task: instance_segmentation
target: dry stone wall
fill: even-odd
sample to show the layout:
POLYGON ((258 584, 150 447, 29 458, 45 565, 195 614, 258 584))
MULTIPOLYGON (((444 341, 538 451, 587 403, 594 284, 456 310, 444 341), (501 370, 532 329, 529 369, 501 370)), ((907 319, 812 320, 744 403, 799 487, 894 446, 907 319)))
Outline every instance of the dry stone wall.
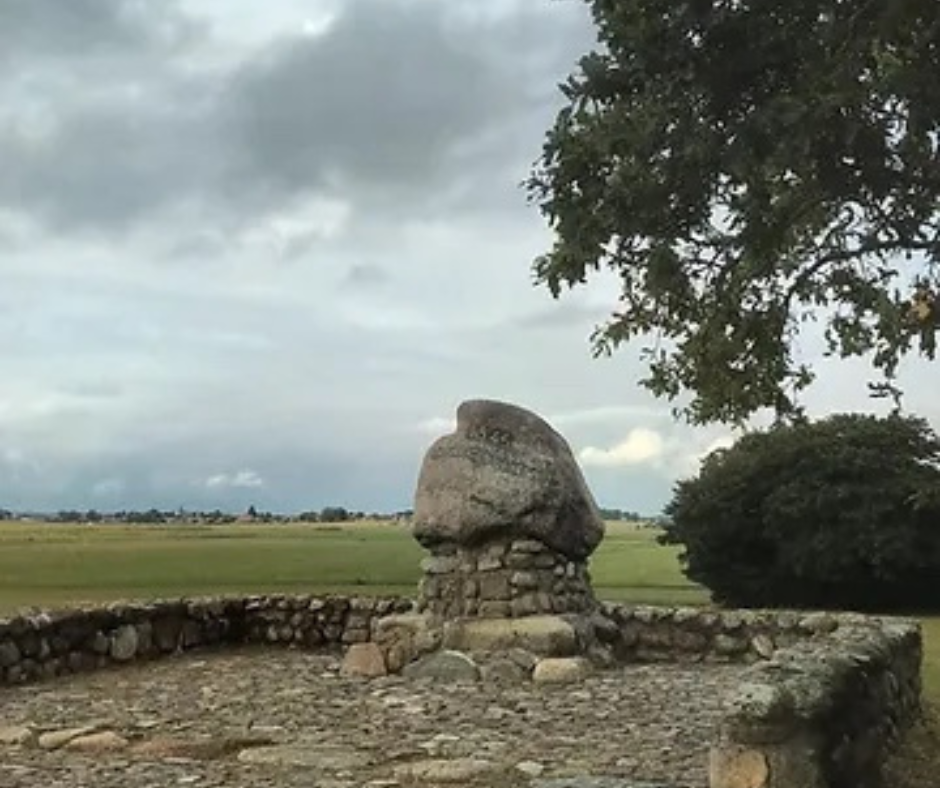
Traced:
POLYGON ((919 626, 910 622, 889 622, 846 617, 830 635, 820 639, 806 638, 747 669, 737 690, 726 701, 725 715, 711 757, 711 788, 739 788, 742 784, 765 788, 874 788, 883 784, 881 770, 886 757, 902 733, 915 721, 920 711, 922 642, 919 626))
MULTIPOLYGON (((899 735, 918 717, 920 699, 921 633, 916 622, 860 616, 626 606, 604 603, 593 612, 599 636, 621 662, 720 661, 745 663, 738 688, 725 700, 725 711, 710 759, 710 788, 861 788, 878 785, 881 763, 899 735)), ((383 618, 416 611, 417 602, 403 598, 359 598, 270 595, 161 601, 42 613, 0 620, 0 684, 16 684, 170 655, 191 649, 256 643, 313 649, 340 648, 372 641, 383 618)))
POLYGON ((628 606, 605 603, 601 609, 603 616, 615 625, 601 632, 602 638, 612 646, 618 659, 627 662, 752 662, 771 658, 778 649, 788 647, 807 638, 819 637, 830 634, 839 627, 839 616, 822 613, 803 614, 791 612, 737 610, 723 611, 688 607, 628 606))
POLYGON ((11 684, 103 668, 112 665, 205 647, 258 643, 316 648, 336 647, 370 640, 374 619, 412 609, 412 601, 405 599, 387 599, 272 595, 243 597, 217 597, 188 600, 160 600, 141 604, 123 603, 77 610, 53 611, 0 620, 0 684, 11 684))
POLYGON ((690 608, 633 607, 605 604, 601 611, 616 625, 607 630, 607 638, 619 660, 640 662, 713 661, 748 663, 737 690, 727 699, 719 736, 711 752, 709 788, 864 788, 881 786, 881 765, 901 734, 915 722, 920 714, 922 646, 921 626, 913 621, 843 614, 766 611, 719 611, 690 608))

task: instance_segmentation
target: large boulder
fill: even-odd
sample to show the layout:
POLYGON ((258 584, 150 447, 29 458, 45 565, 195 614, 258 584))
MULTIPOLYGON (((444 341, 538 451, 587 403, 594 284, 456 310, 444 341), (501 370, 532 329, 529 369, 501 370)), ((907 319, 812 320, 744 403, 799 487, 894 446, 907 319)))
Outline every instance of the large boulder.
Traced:
POLYGON ((492 400, 470 400, 458 406, 456 432, 438 439, 428 450, 419 473, 414 508, 414 537, 429 550, 446 543, 473 547, 494 539, 533 538, 573 560, 584 561, 604 537, 604 525, 596 504, 566 440, 539 416, 518 406, 492 400))

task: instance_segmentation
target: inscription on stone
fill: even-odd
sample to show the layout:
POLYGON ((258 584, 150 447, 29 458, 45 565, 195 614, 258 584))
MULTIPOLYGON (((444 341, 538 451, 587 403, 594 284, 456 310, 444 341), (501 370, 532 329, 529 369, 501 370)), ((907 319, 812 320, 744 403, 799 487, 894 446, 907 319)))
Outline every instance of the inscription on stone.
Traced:
POLYGON ((490 443, 479 441, 475 441, 460 444, 452 443, 438 443, 428 451, 427 458, 438 461, 452 459, 466 460, 474 464, 478 464, 509 475, 524 477, 528 476, 535 477, 544 475, 551 462, 550 458, 541 458, 537 456, 521 456, 504 451, 504 447, 510 445, 506 443, 490 443))

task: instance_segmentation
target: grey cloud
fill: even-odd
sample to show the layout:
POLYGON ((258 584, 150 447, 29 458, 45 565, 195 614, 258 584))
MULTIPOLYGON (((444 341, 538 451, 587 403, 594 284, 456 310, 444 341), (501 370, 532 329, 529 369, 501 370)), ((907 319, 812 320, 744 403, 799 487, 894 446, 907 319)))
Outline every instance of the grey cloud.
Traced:
MULTIPOLYGON (((423 0, 353 0, 342 4, 334 24, 319 36, 280 37, 245 57, 229 72, 184 59, 179 54, 211 41, 175 4, 118 2, 21 0, 0 6, 11 22, 19 15, 18 58, 26 64, 31 38, 41 38, 64 57, 89 47, 124 53, 134 67, 118 61, 93 79, 68 82, 69 67, 60 62, 54 73, 41 71, 7 96, 7 114, 0 110, 0 149, 6 168, 0 179, 0 206, 31 215, 53 230, 129 230, 158 213, 173 233, 184 237, 186 225, 221 227, 288 208, 298 200, 321 193, 347 199, 359 213, 414 218, 484 207, 497 211, 523 199, 517 183, 540 146, 545 96, 567 69, 572 38, 582 39, 586 28, 581 4, 534 10, 528 6, 513 7, 497 20, 462 22, 448 4, 423 0), (33 106, 46 90, 58 97, 53 105, 33 106), (87 5, 89 14, 72 28, 73 17, 87 5)), ((280 253, 287 261, 307 256, 315 240, 298 235, 280 253)))
POLYGON ((479 132, 490 120, 509 109, 505 76, 479 57, 471 46, 446 30, 441 12, 428 4, 352 0, 334 26, 324 36, 277 42, 259 63, 251 63, 236 76, 232 85, 233 123, 246 176, 262 179, 273 188, 294 191, 333 186, 336 180, 365 185, 394 183, 399 187, 421 187, 440 170, 458 142, 479 132))
POLYGON ((129 102, 116 106, 80 108, 60 118, 53 132, 39 137, 11 124, 0 128, 0 150, 4 153, 5 171, 0 181, 0 200, 11 207, 26 208, 48 226, 60 229, 97 227, 115 229, 128 228, 134 221, 179 199, 186 199, 211 177, 212 160, 203 154, 210 149, 199 123, 190 122, 183 108, 171 104, 162 96, 157 103, 129 102))
POLYGON ((601 322, 609 314, 609 310, 593 304, 570 300, 553 302, 548 306, 532 310, 506 321, 508 328, 519 328, 527 330, 540 331, 561 329, 567 331, 576 327, 584 329, 601 322))
POLYGON ((181 14, 177 3, 172 0, 150 0, 146 2, 126 0, 5 0, 0 5, 0 30, 4 30, 4 45, 0 59, 49 57, 58 60, 66 58, 88 58, 105 55, 126 54, 137 56, 143 51, 164 51, 178 47, 197 36, 200 27, 181 14))
POLYGON ((357 290, 364 287, 367 288, 380 286, 389 282, 391 278, 389 272, 385 269, 375 264, 361 263, 356 263, 351 266, 344 277, 343 284, 346 287, 353 288, 357 290))
POLYGON ((528 3, 493 4, 504 11, 492 18, 469 18, 459 13, 460 5, 426 0, 353 0, 342 5, 342 13, 329 30, 319 37, 275 40, 259 60, 249 62, 235 74, 226 91, 226 124, 237 150, 231 176, 235 183, 248 183, 274 201, 318 190, 350 198, 368 221, 376 215, 384 222, 448 216, 471 210, 497 214, 509 207, 525 207, 519 183, 538 153, 544 131, 559 100, 556 85, 574 63, 573 51, 589 42, 591 26, 582 3, 567 3, 548 8, 528 3))

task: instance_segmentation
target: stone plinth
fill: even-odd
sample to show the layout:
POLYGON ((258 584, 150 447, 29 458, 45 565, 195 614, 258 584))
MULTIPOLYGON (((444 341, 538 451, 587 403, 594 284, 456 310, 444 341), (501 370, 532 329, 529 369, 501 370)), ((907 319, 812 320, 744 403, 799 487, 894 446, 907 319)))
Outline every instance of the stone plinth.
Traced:
POLYGON ((430 556, 421 562, 424 575, 419 587, 418 609, 444 619, 459 617, 510 618, 547 614, 590 613, 596 606, 586 562, 572 559, 533 539, 500 540, 475 547, 458 547, 454 545, 437 545, 430 556))

